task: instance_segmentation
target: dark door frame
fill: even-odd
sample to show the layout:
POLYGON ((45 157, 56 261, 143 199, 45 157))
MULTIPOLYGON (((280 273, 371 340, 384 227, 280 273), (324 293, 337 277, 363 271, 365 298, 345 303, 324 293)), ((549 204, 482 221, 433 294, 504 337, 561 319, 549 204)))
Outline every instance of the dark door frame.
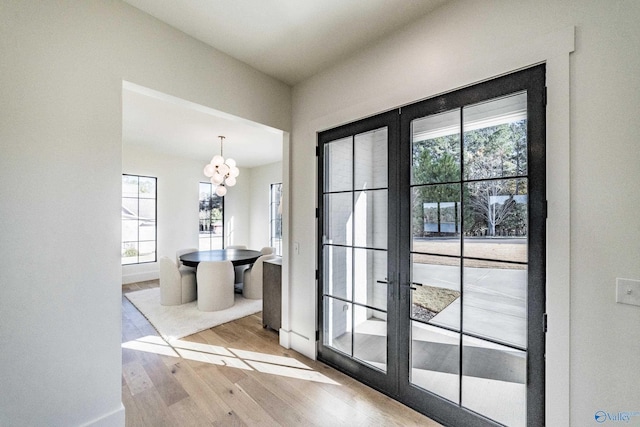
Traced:
POLYGON ((317 154, 318 160, 318 239, 318 270, 316 275, 318 282, 318 360, 329 364, 401 402, 446 425, 484 426, 497 424, 493 421, 433 394, 403 383, 408 377, 410 366, 407 352, 410 344, 410 333, 400 334, 402 330, 410 331, 410 318, 405 315, 411 302, 410 287, 410 269, 401 266, 401 260, 410 259, 410 246, 402 243, 402 239, 411 235, 409 198, 399 196, 410 189, 410 144, 403 143, 410 140, 410 124, 412 119, 527 90, 528 138, 529 214, 527 324, 528 341, 527 354, 527 426, 545 425, 545 344, 546 322, 545 310, 546 298, 545 280, 546 262, 546 105, 545 64, 540 64, 384 113, 319 133, 317 154), (323 145, 327 142, 382 126, 389 126, 388 160, 389 193, 388 300, 387 356, 388 366, 386 375, 341 354, 323 346, 322 336, 323 290, 322 258, 324 160, 323 145), (392 244, 392 235, 398 239, 397 245, 392 244))
MULTIPOLYGON (((317 212, 318 224, 324 225, 324 152, 323 148, 325 143, 356 135, 383 127, 387 127, 388 131, 387 151, 388 155, 388 216, 392 218, 394 206, 398 209, 398 193, 396 188, 391 188, 392 183, 398 182, 397 176, 398 172, 397 161, 399 130, 399 118, 396 110, 392 110, 339 127, 318 134, 318 145, 317 149, 318 165, 318 207, 317 212)), ((318 359, 341 370, 367 384, 379 390, 387 390, 394 395, 398 389, 396 364, 387 364, 387 372, 383 373, 376 369, 358 362, 353 359, 322 345, 324 337, 321 320, 318 318, 317 338, 318 342, 317 351, 318 359)), ((397 310, 398 299, 395 295, 393 285, 398 283, 390 278, 397 277, 397 248, 387 247, 387 268, 389 281, 387 287, 387 313, 391 304, 397 310)), ((388 351, 387 360, 396 358, 395 350, 397 346, 397 322, 393 319, 388 319, 387 346, 388 351)), ((318 268, 316 276, 319 284, 323 283, 323 262, 322 258, 323 240, 323 226, 318 226, 318 268)), ((317 313, 323 313, 324 294, 322 286, 318 286, 317 313)), ((398 226, 389 221, 387 230, 389 242, 397 237, 398 226)))

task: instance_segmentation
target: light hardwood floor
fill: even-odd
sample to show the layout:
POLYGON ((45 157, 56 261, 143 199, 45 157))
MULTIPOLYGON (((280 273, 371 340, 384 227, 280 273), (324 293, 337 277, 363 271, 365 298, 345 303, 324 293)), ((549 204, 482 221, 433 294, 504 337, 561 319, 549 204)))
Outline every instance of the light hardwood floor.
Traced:
POLYGON ((279 346, 276 332, 263 328, 260 313, 209 329, 185 338, 171 346, 160 338, 154 328, 123 295, 128 292, 159 285, 156 281, 123 286, 122 309, 122 373, 122 399, 126 409, 126 426, 133 426, 427 426, 439 426, 439 424, 378 392, 327 366, 279 346))

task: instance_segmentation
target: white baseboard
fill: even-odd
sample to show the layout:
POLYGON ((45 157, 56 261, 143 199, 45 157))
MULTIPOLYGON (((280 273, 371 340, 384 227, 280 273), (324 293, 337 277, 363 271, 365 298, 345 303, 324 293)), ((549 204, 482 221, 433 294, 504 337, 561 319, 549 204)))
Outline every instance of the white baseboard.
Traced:
POLYGON ((316 359, 316 342, 313 340, 294 331, 287 331, 280 328, 279 335, 280 345, 288 349, 292 349, 314 360, 316 359))
POLYGON ((143 272, 127 274, 122 274, 122 284, 126 284, 146 281, 153 280, 159 280, 159 271, 149 271, 147 272, 143 272))
POLYGON ((287 349, 290 349, 290 332, 280 328, 279 333, 279 345, 287 349))

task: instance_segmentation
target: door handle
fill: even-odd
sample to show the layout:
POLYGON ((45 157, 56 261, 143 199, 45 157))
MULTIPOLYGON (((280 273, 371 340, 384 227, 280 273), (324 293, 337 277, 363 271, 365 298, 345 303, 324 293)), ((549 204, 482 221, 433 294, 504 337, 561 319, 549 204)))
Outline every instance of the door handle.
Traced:
POLYGON ((402 286, 408 287, 412 290, 418 290, 413 286, 423 286, 423 284, 421 283, 415 282, 411 282, 407 284, 403 284, 402 286))
MULTIPOLYGON (((401 286, 407 286, 411 288, 412 290, 416 290, 417 289, 410 285, 420 286, 424 286, 422 285, 424 284, 416 282, 412 282, 409 284, 405 284, 401 286)), ((387 278, 383 279, 385 280, 376 280, 376 283, 384 284, 388 284, 389 283, 387 278)))

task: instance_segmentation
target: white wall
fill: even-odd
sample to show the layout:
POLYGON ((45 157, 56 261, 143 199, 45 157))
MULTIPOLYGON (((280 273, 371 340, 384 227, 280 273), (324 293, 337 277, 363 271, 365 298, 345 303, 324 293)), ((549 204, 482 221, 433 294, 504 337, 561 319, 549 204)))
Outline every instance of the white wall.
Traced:
POLYGON ((251 239, 250 214, 252 207, 251 203, 252 187, 251 185, 253 172, 253 168, 240 168, 240 174, 237 179, 237 184, 233 187, 228 189, 227 193, 224 197, 224 228, 225 238, 224 242, 225 246, 242 244, 248 246, 251 239))
POLYGON ((119 250, 122 158, 122 84, 125 80, 279 129, 290 130, 290 88, 118 1, 65 1, 9 0, 0 2, 0 146, 0 257, 5 262, 0 274, 0 365, 4 366, 0 379, 4 392, 0 394, 0 425, 124 425, 124 409, 121 403, 121 271, 119 250))
POLYGON ((634 361, 640 353, 640 308, 614 303, 615 277, 640 278, 640 217, 636 214, 640 201, 640 193, 632 188, 640 178, 640 151, 637 147, 640 75, 638 44, 640 37, 640 3, 635 1, 560 0, 528 1, 487 0, 482 2, 470 0, 449 3, 423 19, 344 62, 294 87, 291 147, 291 190, 290 243, 299 242, 300 254, 292 252, 289 262, 289 300, 285 303, 283 320, 293 348, 314 356, 315 306, 310 303, 316 299, 315 279, 316 247, 314 209, 316 204, 315 159, 316 132, 498 75, 540 61, 547 61, 549 94, 548 119, 548 182, 549 214, 547 242, 548 257, 547 302, 550 313, 547 352, 547 426, 591 426, 596 411, 640 411, 637 389, 640 382, 640 367, 634 361), (572 26, 576 27, 574 52, 572 26))
POLYGON ((270 204, 270 188, 271 184, 282 182, 282 162, 278 162, 251 169, 251 194, 250 201, 249 220, 251 235, 249 242, 249 247, 255 249, 259 249, 266 246, 270 246, 270 226, 269 222, 270 204))

